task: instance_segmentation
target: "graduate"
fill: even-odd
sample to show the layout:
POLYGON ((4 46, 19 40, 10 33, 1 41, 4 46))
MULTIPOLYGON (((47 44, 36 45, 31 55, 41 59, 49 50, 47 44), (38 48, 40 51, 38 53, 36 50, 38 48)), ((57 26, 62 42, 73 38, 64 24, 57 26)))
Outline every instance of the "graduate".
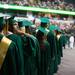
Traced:
MULTIPOLYGON (((40 54, 38 53, 40 53, 39 50, 39 46, 38 41, 34 36, 30 35, 30 33, 28 29, 28 28, 30 24, 26 21, 19 21, 18 23, 19 29, 23 29, 21 28, 26 26, 27 27, 26 31, 21 30, 21 32, 25 33, 23 35, 22 37, 22 34, 17 33, 9 35, 7 37, 14 41, 17 45, 18 49, 18 52, 20 56, 21 60, 21 62, 19 62, 20 66, 19 64, 18 71, 18 75, 24 75, 22 74, 27 75, 37 75, 39 72, 39 65, 40 59, 39 61, 40 57, 39 59, 40 54)), ((15 25, 16 30, 17 32, 18 30, 18 28, 16 28, 17 25, 15 25)), ((14 23, 12 24, 15 24, 15 20, 14 22, 13 20, 14 23)))
MULTIPOLYGON (((30 32, 27 28, 25 35, 21 37, 22 39, 23 44, 22 47, 23 45, 24 57, 24 73, 25 71, 24 75, 39 75, 40 67, 40 51, 39 44, 37 38, 30 34, 30 32)), ((23 21, 22 25, 23 23, 23 27, 24 25, 28 27, 29 27, 29 23, 28 25, 27 21, 23 21)))
POLYGON ((50 31, 46 28, 48 27, 49 19, 45 17, 41 17, 40 20, 41 22, 39 27, 38 28, 37 30, 36 28, 36 34, 40 28, 44 30, 48 33, 50 31))
POLYGON ((61 62, 61 57, 63 57, 63 48, 62 50, 63 46, 63 39, 64 39, 61 33, 62 33, 60 29, 57 29, 56 31, 57 43, 57 49, 58 61, 58 66, 61 62))
POLYGON ((15 43, 12 40, 8 39, 6 36, 5 37, 3 32, 4 26, 5 24, 4 24, 4 20, 3 17, 0 17, 0 75, 18 75, 18 72, 17 72, 17 61, 19 62, 17 59, 18 59, 19 56, 17 52, 18 52, 18 50, 15 43), (17 60, 17 61, 16 60, 17 60))
POLYGON ((50 67, 51 57, 51 51, 49 43, 47 41, 47 35, 49 31, 47 28, 47 23, 50 21, 48 19, 43 17, 42 19, 41 17, 41 23, 40 27, 35 31, 37 31, 36 36, 39 42, 40 48, 41 57, 39 58, 41 59, 40 66, 41 70, 40 71, 40 75, 48 75, 48 71, 50 67))
POLYGON ((58 64, 56 63, 58 63, 57 58, 57 52, 56 39, 56 33, 55 35, 56 26, 54 25, 50 25, 49 30, 50 30, 47 36, 47 40, 49 43, 51 47, 51 63, 50 68, 51 66, 49 74, 52 75, 57 72, 58 68, 58 64))
POLYGON ((9 23, 9 31, 16 34, 24 35, 25 33, 25 26, 21 26, 22 24, 20 26, 21 20, 19 24, 15 19, 14 21, 14 17, 16 16, 13 16, 8 19, 9 23))
POLYGON ((40 75, 48 75, 48 71, 50 67, 49 67, 51 60, 50 62, 51 58, 51 51, 50 53, 51 49, 50 51, 50 46, 48 42, 47 41, 47 37, 45 36, 47 36, 45 32, 47 31, 44 32, 42 29, 40 31, 39 29, 36 35, 40 45, 40 51, 41 55, 40 60, 41 58, 40 66, 41 70, 40 71, 40 75))
MULTIPOLYGON (((24 75, 24 58, 22 45, 21 35, 19 34, 15 34, 10 31, 9 32, 10 22, 7 21, 6 24, 7 27, 6 28, 8 29, 6 33, 7 33, 6 36, 6 37, 15 42, 16 46, 17 46, 19 58, 18 57, 19 63, 17 60, 17 67, 18 75, 24 75)), ((13 25, 15 22, 16 21, 13 21, 13 25)), ((12 28, 12 30, 13 30, 13 29, 12 28)))
POLYGON ((66 45, 68 40, 67 41, 67 37, 65 33, 66 32, 62 32, 62 36, 63 40, 62 39, 63 43, 62 41, 63 47, 65 49, 66 49, 66 45))
POLYGON ((32 27, 33 23, 32 21, 27 20, 23 20, 23 26, 25 26, 26 31, 25 29, 26 33, 31 34, 33 33, 33 31, 31 27, 32 27))

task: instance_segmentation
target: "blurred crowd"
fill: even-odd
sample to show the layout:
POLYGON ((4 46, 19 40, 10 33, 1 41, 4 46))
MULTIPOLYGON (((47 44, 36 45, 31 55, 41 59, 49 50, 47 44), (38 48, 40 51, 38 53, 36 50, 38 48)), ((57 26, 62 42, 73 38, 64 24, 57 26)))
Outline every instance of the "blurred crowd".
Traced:
POLYGON ((75 8, 74 4, 65 2, 64 0, 45 0, 37 1, 39 0, 34 0, 34 2, 33 2, 30 0, 1 0, 1 3, 8 4, 13 4, 17 5, 28 6, 37 7, 46 8, 55 9, 64 10, 71 11, 75 11, 75 9, 74 6, 75 8))
MULTIPOLYGON (((0 3, 7 4, 11 4, 25 6, 39 7, 44 8, 57 9, 61 10, 74 11, 75 9, 74 8, 74 4, 65 2, 64 0, 43 0, 39 1, 41 0, 37 1, 39 0, 34 0, 34 2, 31 2, 31 0, 0 0, 0 3)), ((37 19, 40 18, 42 16, 44 16, 50 19, 50 23, 52 23, 60 26, 60 28, 64 30, 64 29, 68 30, 66 29, 73 29, 74 27, 74 18, 71 16, 66 16, 54 14, 48 14, 50 13, 46 14, 48 13, 42 14, 44 13, 40 13, 36 12, 38 13, 30 12, 26 12, 26 15, 25 12, 22 14, 18 12, 15 14, 15 15, 19 17, 23 17, 27 18, 32 21, 36 23, 40 20, 37 19)))
POLYGON ((74 28, 74 24, 75 20, 74 20, 73 16, 66 16, 68 17, 64 16, 55 14, 44 13, 46 14, 42 13, 37 13, 39 14, 35 15, 31 12, 27 12, 26 17, 30 20, 34 22, 35 20, 35 24, 38 23, 39 23, 39 18, 42 17, 47 17, 50 21, 50 23, 58 26, 63 30, 65 29, 68 30, 74 28))

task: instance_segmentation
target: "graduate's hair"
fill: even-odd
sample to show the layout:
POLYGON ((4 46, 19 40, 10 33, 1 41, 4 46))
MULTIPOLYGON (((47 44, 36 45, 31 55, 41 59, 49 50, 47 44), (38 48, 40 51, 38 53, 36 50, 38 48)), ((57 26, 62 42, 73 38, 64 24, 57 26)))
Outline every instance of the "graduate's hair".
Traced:
POLYGON ((62 33, 57 30, 56 31, 56 35, 60 34, 62 33))
POLYGON ((0 26, 0 32, 2 32, 3 28, 4 30, 5 24, 1 25, 0 26))
POLYGON ((47 23, 42 23, 41 21, 41 26, 43 27, 47 27, 47 23))
POLYGON ((39 30, 36 35, 37 38, 39 42, 43 40, 42 38, 44 35, 44 33, 39 30))
POLYGON ((26 33, 32 34, 31 28, 29 26, 25 26, 25 29, 26 33))

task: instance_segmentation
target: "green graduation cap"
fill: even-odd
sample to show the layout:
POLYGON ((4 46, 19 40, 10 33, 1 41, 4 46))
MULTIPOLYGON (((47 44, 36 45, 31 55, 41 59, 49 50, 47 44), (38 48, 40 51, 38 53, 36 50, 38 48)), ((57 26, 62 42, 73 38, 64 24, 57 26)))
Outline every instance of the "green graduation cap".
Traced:
POLYGON ((42 17, 41 19, 40 17, 41 23, 49 23, 49 19, 46 17, 42 17))
POLYGON ((58 29, 57 31, 62 33, 61 29, 58 29))
POLYGON ((38 29, 39 30, 45 34, 46 36, 48 33, 48 31, 44 28, 40 26, 38 29))
POLYGON ((23 20, 23 26, 30 26, 34 24, 31 22, 32 21, 27 20, 23 20))
POLYGON ((54 25, 50 25, 49 30, 53 31, 57 29, 58 28, 54 25))
POLYGON ((59 32, 62 32, 59 26, 56 26, 56 30, 59 32))
POLYGON ((49 30, 54 31, 55 30, 59 32, 61 32, 61 30, 59 26, 51 25, 50 24, 49 30))
POLYGON ((15 16, 13 16, 8 19, 9 25, 12 25, 16 22, 18 21, 14 20, 15 16))

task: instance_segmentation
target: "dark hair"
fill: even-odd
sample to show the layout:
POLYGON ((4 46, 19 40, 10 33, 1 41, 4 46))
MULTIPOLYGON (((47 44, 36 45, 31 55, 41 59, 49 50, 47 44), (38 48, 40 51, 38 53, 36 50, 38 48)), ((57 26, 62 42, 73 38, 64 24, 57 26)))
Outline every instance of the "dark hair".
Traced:
POLYGON ((4 28, 5 24, 1 24, 0 27, 0 31, 1 33, 4 28))
POLYGON ((62 33, 57 30, 56 31, 56 34, 59 34, 62 33))
POLYGON ((36 35, 36 36, 38 40, 38 41, 42 41, 42 37, 44 36, 44 33, 39 30, 36 35))
POLYGON ((41 26, 43 27, 47 27, 47 23, 42 23, 41 21, 41 26))
POLYGON ((19 22, 18 23, 19 27, 22 27, 22 21, 21 21, 19 22))

